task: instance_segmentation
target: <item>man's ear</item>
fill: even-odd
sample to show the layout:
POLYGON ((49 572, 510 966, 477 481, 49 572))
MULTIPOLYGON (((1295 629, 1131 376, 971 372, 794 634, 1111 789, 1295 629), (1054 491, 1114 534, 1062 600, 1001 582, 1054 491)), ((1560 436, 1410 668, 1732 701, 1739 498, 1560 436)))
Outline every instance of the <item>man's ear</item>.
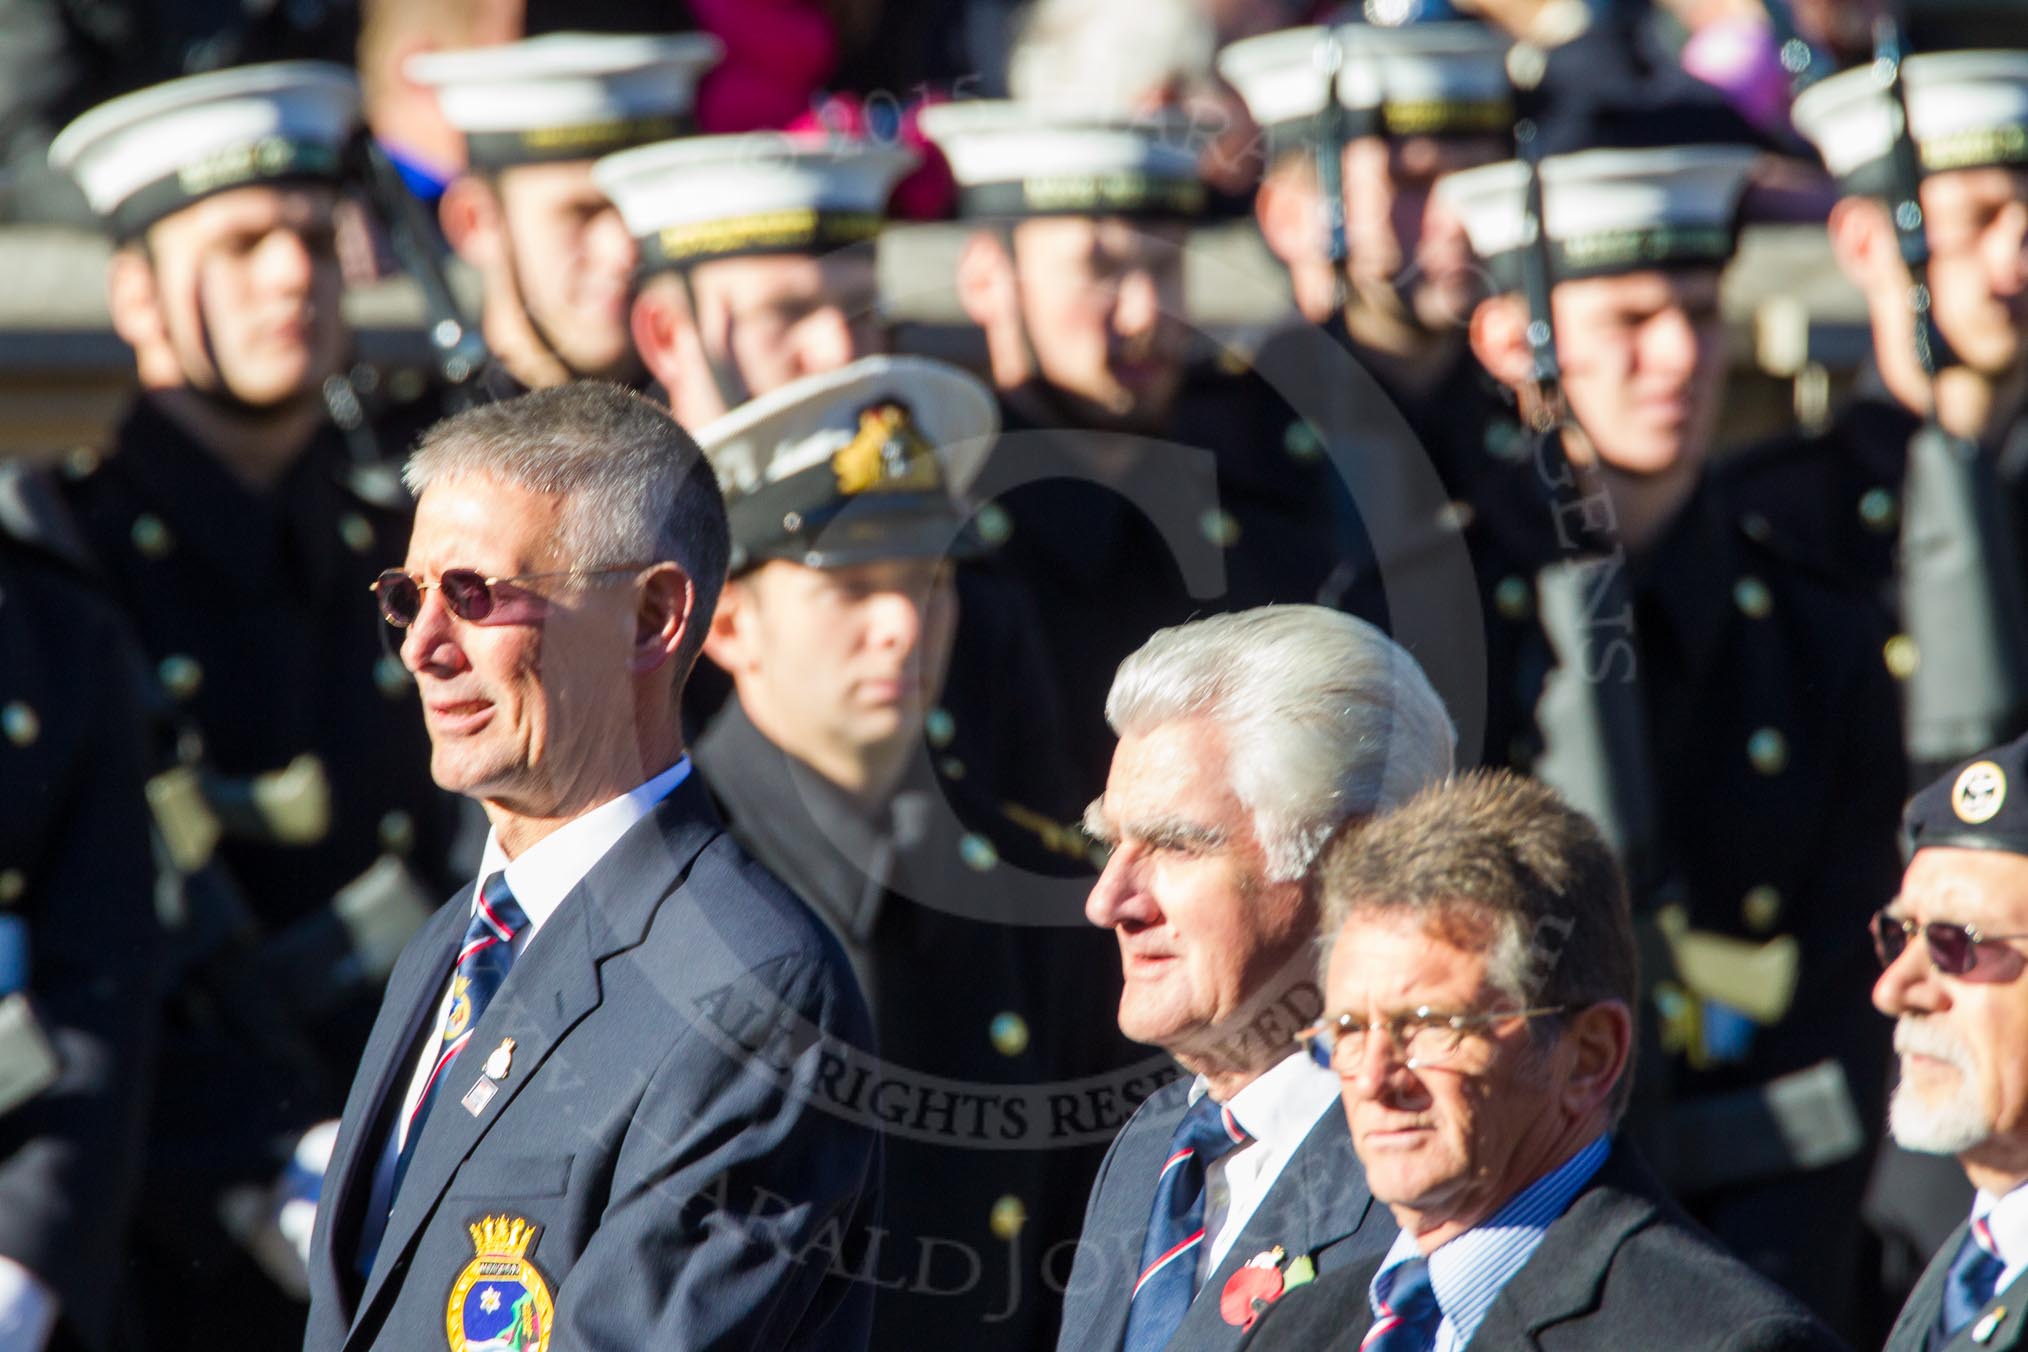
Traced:
POLYGON ((1292 156, 1286 156, 1270 168, 1255 195, 1254 208, 1259 231, 1271 252, 1287 266, 1323 258, 1321 201, 1314 173, 1292 156))
POLYGON ((634 345, 650 375, 669 393, 673 405, 693 366, 685 362, 685 346, 696 342, 696 330, 687 306, 674 280, 662 274, 649 278, 637 294, 630 311, 629 326, 634 345))
POLYGON ((1014 266, 1000 235, 987 229, 971 233, 965 242, 956 271, 956 291, 962 307, 973 325, 991 332, 1007 316, 1013 313, 1016 305, 1014 266))
POLYGON ((1511 389, 1518 389, 1528 381, 1532 369, 1531 354, 1527 336, 1527 312, 1519 296, 1504 294, 1482 300, 1473 312, 1469 328, 1472 351, 1483 367, 1501 384, 1511 389))
POLYGON ((718 667, 736 680, 741 673, 752 665, 752 631, 754 600, 749 582, 743 579, 728 579, 722 590, 704 641, 703 652, 718 667))
POLYGON ((1624 1003, 1610 999, 1585 1007, 1566 1017, 1562 1037, 1562 1050, 1568 1070, 1562 1081, 1565 1111, 1575 1118, 1609 1102, 1614 1086, 1630 1069, 1632 1041, 1632 1016, 1624 1003))
POLYGON ((503 234, 501 226, 502 206, 491 184, 478 175, 468 173, 457 176, 446 188, 439 205, 439 217, 446 239, 460 257, 470 264, 483 269, 499 262, 503 234))
POLYGON ((641 585, 637 607, 632 668, 636 674, 645 675, 656 671, 674 656, 695 613, 696 589, 691 579, 682 569, 671 563, 654 565, 641 585))
POLYGON ((126 244, 115 250, 110 259, 107 272, 107 297, 112 326, 122 341, 138 352, 148 345, 159 344, 167 339, 166 324, 154 270, 140 244, 126 244))
POLYGON ((1845 277, 1869 297, 1886 281, 1901 287, 1906 285, 1905 275, 1897 275, 1902 266, 1899 244, 1885 206, 1875 199, 1863 197, 1841 197, 1832 207, 1826 227, 1833 255, 1845 277))

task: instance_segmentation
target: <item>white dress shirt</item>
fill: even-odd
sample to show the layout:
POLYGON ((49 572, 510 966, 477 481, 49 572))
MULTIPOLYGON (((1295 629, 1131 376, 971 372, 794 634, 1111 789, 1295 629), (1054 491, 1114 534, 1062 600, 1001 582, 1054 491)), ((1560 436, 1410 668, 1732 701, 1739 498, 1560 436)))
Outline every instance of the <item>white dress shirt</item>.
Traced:
POLYGON ((2004 1267, 1994 1290, 2004 1291, 2028 1270, 2028 1185, 2023 1185, 1999 1197, 1982 1189, 1976 1195, 1971 1218, 1985 1220, 2004 1267))
MULTIPOLYGON (((510 861, 493 830, 488 832, 470 911, 476 915, 480 891, 487 879, 504 870, 508 887, 529 921, 516 936, 512 947, 517 962, 559 905, 628 830, 649 814, 690 772, 688 756, 635 789, 567 823, 510 861)), ((376 1165, 369 1203, 373 1214, 383 1216, 391 1209, 392 1178, 412 1116, 434 1070, 451 1004, 451 972, 444 973, 444 991, 433 1025, 433 1035, 423 1040, 394 1128, 376 1165)))
MULTIPOLYGON (((1302 1051, 1288 1056, 1246 1086, 1225 1105, 1251 1140, 1214 1161, 1206 1171, 1205 1223, 1207 1242, 1199 1247, 1197 1278, 1200 1286, 1218 1269, 1284 1168, 1326 1111, 1341 1112, 1338 1078, 1333 1072, 1320 1068, 1302 1051)), ((1192 1087, 1187 1100, 1193 1105, 1207 1090, 1201 1075, 1192 1087)))

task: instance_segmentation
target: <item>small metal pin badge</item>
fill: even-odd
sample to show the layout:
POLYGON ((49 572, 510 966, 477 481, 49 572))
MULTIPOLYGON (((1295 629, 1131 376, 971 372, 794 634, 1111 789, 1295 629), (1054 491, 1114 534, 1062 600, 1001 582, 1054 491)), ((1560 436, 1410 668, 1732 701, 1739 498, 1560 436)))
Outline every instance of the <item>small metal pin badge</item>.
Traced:
POLYGON ((507 1037, 489 1054, 484 1066, 485 1075, 492 1080, 499 1081, 504 1080, 508 1075, 511 1067, 512 1057, 516 1044, 513 1038, 507 1037))
POLYGON ((2007 1316, 2008 1310, 2003 1306, 1996 1306, 1981 1317, 1972 1330, 1972 1337, 1975 1342, 1982 1344, 1989 1342, 1994 1336, 2007 1316))
POLYGON ((497 1085, 491 1080, 482 1077, 474 1083, 461 1100, 463 1106, 474 1118, 481 1114, 497 1092, 497 1085))

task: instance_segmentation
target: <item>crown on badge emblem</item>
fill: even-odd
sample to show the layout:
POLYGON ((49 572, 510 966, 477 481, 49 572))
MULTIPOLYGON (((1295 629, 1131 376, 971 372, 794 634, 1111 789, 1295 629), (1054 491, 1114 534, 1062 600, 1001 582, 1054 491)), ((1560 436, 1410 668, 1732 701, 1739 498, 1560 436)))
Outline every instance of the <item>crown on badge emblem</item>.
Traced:
POLYGON ((1992 819, 2002 809, 2007 793, 2007 778, 2001 766, 1991 760, 1983 760, 1966 767, 1953 784, 1951 802, 1954 813, 1967 824, 1980 825, 1992 819))
POLYGON ((831 463, 840 494, 851 495, 871 491, 929 490, 937 488, 942 480, 934 450, 917 428, 910 408, 898 402, 885 402, 860 410, 859 429, 851 441, 832 456, 831 463))
POLYGON ((534 1239, 539 1228, 522 1217, 486 1216, 477 1223, 467 1225, 477 1254, 488 1257, 523 1257, 534 1239))

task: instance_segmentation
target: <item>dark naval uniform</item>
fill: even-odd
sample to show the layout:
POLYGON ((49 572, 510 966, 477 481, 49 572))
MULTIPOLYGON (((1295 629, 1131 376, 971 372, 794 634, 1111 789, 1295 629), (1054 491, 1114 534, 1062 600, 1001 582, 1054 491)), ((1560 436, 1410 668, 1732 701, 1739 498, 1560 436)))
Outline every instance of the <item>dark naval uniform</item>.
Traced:
MULTIPOLYGON (((434 788, 413 688, 378 639, 368 583, 406 550, 406 499, 360 495, 335 428, 320 432, 271 493, 253 493, 144 398, 120 425, 113 455, 80 465, 66 490, 112 593, 131 619, 181 732, 178 754, 200 771, 223 832, 175 938, 172 995, 141 1233, 162 1281, 148 1296, 175 1312, 164 1327, 218 1328, 203 1311, 208 1281, 245 1293, 236 1311, 260 1305, 241 1235, 304 1128, 338 1112, 377 1005, 379 979, 402 940, 451 886, 443 862, 456 821, 455 801, 434 788)), ((300 1336, 300 1311, 278 1310, 271 1337, 300 1336)))
MULTIPOLYGON (((1645 558, 1617 561, 1631 590, 1632 638, 1593 668, 1600 682, 1636 682, 1652 777, 1656 894, 1635 897, 1636 915, 1709 938, 1738 941, 1725 960, 1781 972, 1780 950, 1793 947, 1794 997, 1782 1014, 1763 1026, 1699 989, 1688 969, 1655 982, 1650 1010, 1667 1062, 1643 1067, 1644 1083, 1667 1101, 1648 1143, 1659 1165, 1701 1220, 1757 1267, 1836 1319, 1848 1307, 1856 1274, 1855 1215, 1884 1108, 1887 1031, 1860 1017, 1877 970, 1865 938, 1865 918, 1893 895, 1899 877, 1893 831, 1904 780, 1891 682, 1879 657, 1887 634, 1871 601, 1820 572, 1753 516, 1742 517, 1713 473, 1645 558), (1831 1062, 1845 1087, 1821 1086, 1826 1099, 1850 1104, 1828 1116, 1850 1140, 1819 1166, 1802 1171, 1756 1147, 1780 1141, 1769 1112, 1735 1096, 1831 1062)), ((1514 495, 1505 510, 1481 510, 1471 534, 1486 587, 1495 708, 1489 718, 1515 766, 1528 770, 1556 732, 1534 716, 1555 659, 1536 610, 1552 508, 1514 495)), ((1612 623, 1603 593, 1594 593, 1594 623, 1612 623)))
POLYGON ((882 1234, 868 1260, 876 1286, 873 1347, 1034 1349, 1053 1342, 1071 1247, 1105 1142, 1137 1100, 1177 1073, 1166 1057, 1123 1042, 1115 1028, 1121 974, 1111 938, 1083 923, 1079 907, 1092 878, 1086 838, 1019 805, 992 802, 982 781, 944 755, 933 770, 922 757, 889 803, 869 817, 823 779, 765 740, 732 698, 694 750, 735 837, 813 907, 842 942, 874 1012, 880 1072, 849 1095, 887 1126, 882 1234))
POLYGON ((1040 645, 1055 674, 1056 698, 1084 800, 1102 790, 1114 741, 1103 710, 1118 664, 1157 630, 1206 614, 1278 602, 1314 602, 1348 588, 1340 566, 1350 552, 1330 466, 1319 443, 1299 438, 1262 446, 1258 436, 1265 405, 1259 386, 1247 377, 1221 375, 1186 388, 1166 432, 1142 434, 1039 422, 1031 408, 1054 406, 1054 396, 1033 386, 1002 402, 1002 435, 970 495, 982 504, 979 527, 999 563, 1027 590, 1042 626, 1040 645))
POLYGON ((24 1266, 53 1291, 60 1307, 54 1347, 111 1347, 120 1323, 121 1261, 142 1158, 148 1091, 160 1026, 156 1007, 162 950, 144 785, 147 741, 143 665, 124 620, 96 587, 38 499, 36 481, 0 467, 0 918, 11 954, 25 950, 27 994, 37 1032, 23 1026, 18 1005, 0 999, 0 1255, 24 1266))

